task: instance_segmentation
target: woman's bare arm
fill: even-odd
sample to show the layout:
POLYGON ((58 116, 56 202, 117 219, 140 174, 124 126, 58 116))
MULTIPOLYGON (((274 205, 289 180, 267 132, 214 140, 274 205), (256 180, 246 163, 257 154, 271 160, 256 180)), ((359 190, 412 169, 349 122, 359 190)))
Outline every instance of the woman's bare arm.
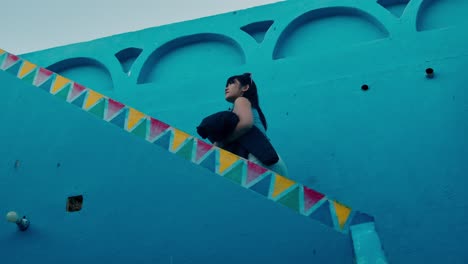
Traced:
POLYGON ((239 121, 234 130, 221 144, 226 144, 235 140, 244 134, 250 129, 252 128, 253 124, 253 117, 252 113, 251 104, 249 100, 243 97, 240 97, 235 100, 234 105, 233 113, 234 113, 239 117, 239 121))

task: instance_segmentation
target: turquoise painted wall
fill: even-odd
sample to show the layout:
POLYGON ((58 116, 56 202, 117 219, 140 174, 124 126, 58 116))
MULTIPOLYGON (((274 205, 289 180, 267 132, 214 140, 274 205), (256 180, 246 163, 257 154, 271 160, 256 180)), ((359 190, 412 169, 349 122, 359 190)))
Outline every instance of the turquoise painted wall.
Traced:
POLYGON ((1 107, 0 123, 7 124, 0 137, 0 155, 3 160, 0 164, 0 210, 5 214, 9 211, 15 211, 31 220, 31 227, 25 233, 17 230, 16 225, 3 220, 0 223, 0 243, 3 263, 235 263, 277 263, 313 261, 317 262, 352 263, 352 251, 350 237, 296 213, 236 184, 142 139, 98 118, 39 89, 0 71, 4 103, 1 107), (83 194, 83 208, 77 212, 66 212, 67 197, 83 194))
POLYGON ((23 55, 27 59, 60 73, 194 135, 196 126, 205 115, 229 107, 223 100, 224 81, 229 75, 251 71, 259 87, 262 107, 269 121, 269 135, 288 165, 291 177, 352 206, 375 216, 378 231, 390 263, 464 263, 468 257, 463 250, 467 223, 464 210, 468 196, 464 189, 466 184, 468 144, 465 139, 467 134, 467 93, 464 87, 464 72, 468 65, 468 37, 464 13, 468 8, 468 2, 435 0, 389 1, 289 1, 187 22, 158 27, 23 55), (427 79, 424 72, 428 67, 435 69, 435 78, 427 79), (360 88, 365 83, 369 88, 366 92, 360 88))

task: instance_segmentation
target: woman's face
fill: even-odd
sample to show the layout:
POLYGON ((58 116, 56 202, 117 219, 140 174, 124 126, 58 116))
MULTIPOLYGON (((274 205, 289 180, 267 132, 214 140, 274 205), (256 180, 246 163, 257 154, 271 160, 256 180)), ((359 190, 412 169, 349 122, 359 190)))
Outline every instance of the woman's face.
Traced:
POLYGON ((234 81, 229 84, 228 85, 225 89, 225 100, 229 102, 234 102, 237 98, 242 96, 245 91, 247 91, 248 87, 249 86, 241 86, 241 84, 236 78, 234 81))

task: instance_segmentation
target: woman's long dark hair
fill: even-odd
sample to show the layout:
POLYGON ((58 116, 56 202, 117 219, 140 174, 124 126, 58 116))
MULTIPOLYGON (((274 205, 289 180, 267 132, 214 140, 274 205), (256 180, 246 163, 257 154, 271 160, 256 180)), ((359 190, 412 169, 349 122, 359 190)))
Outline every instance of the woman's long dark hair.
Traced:
POLYGON ((245 73, 241 75, 237 75, 229 77, 226 83, 226 88, 229 84, 234 83, 234 80, 238 80, 241 85, 242 86, 249 85, 249 89, 245 92, 244 91, 243 97, 247 98, 250 102, 253 108, 255 108, 258 112, 260 116, 261 121, 266 131, 267 129, 267 122, 265 117, 260 107, 257 89, 257 87, 255 83, 252 78, 250 73, 245 73))

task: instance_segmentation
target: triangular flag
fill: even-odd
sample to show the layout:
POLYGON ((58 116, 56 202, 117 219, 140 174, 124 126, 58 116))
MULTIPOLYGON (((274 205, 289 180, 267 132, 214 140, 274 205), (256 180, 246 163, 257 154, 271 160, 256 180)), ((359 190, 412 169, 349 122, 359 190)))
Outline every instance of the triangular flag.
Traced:
POLYGON ((276 174, 275 177, 274 188, 272 196, 274 198, 279 195, 284 191, 289 188, 295 184, 295 182, 291 180, 280 175, 276 174))
POLYGON ((83 86, 77 83, 73 83, 73 88, 70 94, 69 95, 68 101, 70 102, 72 101, 83 92, 83 91, 87 89, 83 86))
POLYGON ((55 95, 55 96, 64 100, 66 100, 70 91, 71 87, 71 83, 68 84, 58 92, 55 95))
POLYGON ((224 177, 227 178, 240 185, 242 184, 243 175, 245 174, 246 165, 244 161, 240 162, 236 165, 234 165, 232 169, 225 174, 224 177))
POLYGON ((191 161, 192 160, 192 156, 194 143, 194 139, 192 138, 190 138, 187 143, 182 146, 176 153, 178 155, 182 157, 187 160, 191 161))
POLYGON ((304 211, 306 212, 314 205, 324 197, 324 195, 309 188, 305 186, 303 187, 304 195, 304 211))
POLYGON ((200 166, 204 167, 208 169, 213 172, 215 172, 216 166, 216 151, 213 151, 208 155, 200 162, 200 166))
POLYGON ((220 163, 219 168, 219 173, 223 173, 226 169, 233 165, 235 162, 239 160, 239 158, 238 156, 223 149, 220 149, 220 153, 219 162, 220 163))
POLYGON ((195 160, 197 161, 202 157, 210 150, 213 148, 213 145, 207 143, 201 140, 197 140, 197 145, 196 156, 195 160))
POLYGON ((23 78, 25 75, 29 73, 33 70, 37 68, 37 65, 33 64, 28 61, 24 61, 21 69, 18 76, 19 78, 23 78))
POLYGON ((270 172, 269 174, 258 182, 249 188, 250 189, 266 197, 270 196, 269 195, 272 177, 272 175, 270 172))
POLYGON ((127 114, 128 110, 128 108, 124 108, 124 111, 121 112, 110 120, 109 122, 122 128, 124 128, 127 114))
POLYGON ((145 119, 145 120, 135 127, 131 132, 132 133, 144 139, 146 138, 147 128, 147 119, 145 119))
POLYGON ((24 77, 21 80, 27 83, 28 84, 33 84, 34 82, 35 76, 36 78, 37 69, 37 68, 33 70, 24 77))
POLYGON ((86 97, 87 92, 86 91, 84 92, 77 98, 70 103, 74 105, 75 105, 81 108, 82 108, 83 105, 86 97))
POLYGON ((12 66, 14 64, 19 60, 19 57, 15 55, 11 54, 7 54, 6 58, 5 58, 2 66, 1 69, 5 70, 12 66))
POLYGON ((106 100, 104 99, 100 101, 98 102, 100 103, 95 104, 93 107, 88 110, 88 112, 93 114, 102 119, 104 114, 105 106, 105 104, 106 100))
POLYGON ((7 56, 7 53, 0 53, 0 68, 2 65, 4 60, 7 56))
POLYGON ((292 190, 279 199, 278 198, 278 203, 282 204, 298 212, 299 212, 299 197, 300 191, 299 187, 297 187, 292 190))
POLYGON ((104 97, 103 95, 92 90, 88 90, 88 95, 85 104, 84 109, 87 109, 93 105, 97 102, 102 98, 104 97))
POLYGON ((186 140, 190 137, 190 135, 184 132, 174 128, 174 137, 171 150, 174 151, 186 140))
POLYGON ((39 86, 44 83, 44 82, 50 78, 53 73, 54 72, 52 72, 48 70, 43 68, 39 68, 39 70, 37 73, 34 83, 35 86, 39 86))
POLYGON ((109 120, 111 118, 118 112, 125 107, 125 105, 121 103, 109 98, 108 101, 108 106, 106 115, 105 120, 109 120))
POLYGON ((15 76, 17 76, 20 69, 22 65, 21 61, 17 63, 5 70, 7 72, 15 76))
POLYGON ((156 140, 153 144, 159 145, 160 146, 166 150, 168 150, 170 143, 172 135, 172 133, 169 129, 166 133, 156 140))
POLYGON ((350 208, 335 201, 333 203, 334 205, 336 214, 340 228, 343 229, 346 222, 351 212, 351 210, 350 208))
POLYGON ((42 89, 48 92, 50 92, 51 86, 52 88, 53 81, 54 77, 50 78, 46 81, 39 85, 38 84, 38 88, 42 89))
POLYGON ((328 226, 332 227, 334 226, 332 217, 330 211, 330 205, 328 200, 327 200, 318 208, 312 212, 309 216, 311 218, 319 221, 328 226))
POLYGON ((71 82, 70 80, 59 75, 56 75, 55 81, 52 87, 52 89, 51 93, 54 94, 58 91, 68 83, 71 82))
POLYGON ((249 161, 248 162, 248 170, 247 175, 246 184, 249 184, 256 179, 261 175, 269 170, 253 162, 249 161))
POLYGON ((146 115, 141 112, 133 108, 129 108, 129 112, 127 124, 127 130, 130 130, 146 115))
POLYGON ((157 137, 159 135, 170 127, 169 125, 162 122, 153 118, 150 118, 150 123, 151 123, 149 139, 150 141, 157 137))

